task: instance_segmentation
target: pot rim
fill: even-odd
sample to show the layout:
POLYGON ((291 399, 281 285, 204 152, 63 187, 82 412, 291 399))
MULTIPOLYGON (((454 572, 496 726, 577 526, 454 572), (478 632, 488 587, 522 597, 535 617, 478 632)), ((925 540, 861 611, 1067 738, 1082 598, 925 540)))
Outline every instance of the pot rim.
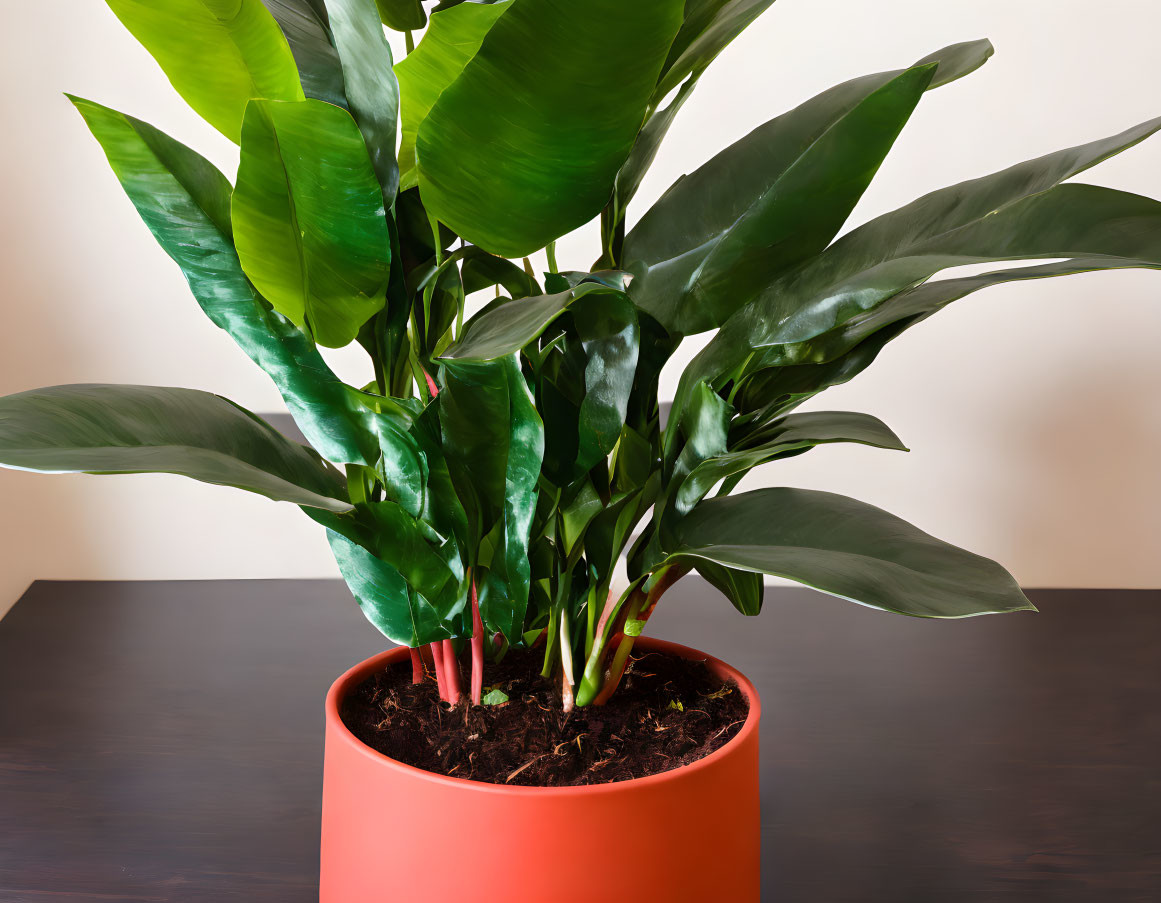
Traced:
POLYGON ((693 648, 663 640, 642 636, 636 641, 639 647, 704 662, 722 677, 734 683, 747 699, 749 710, 741 730, 723 746, 701 759, 660 773, 622 781, 563 787, 517 785, 512 786, 442 775, 412 766, 378 752, 354 736, 344 723, 339 712, 339 704, 352 688, 382 666, 409 655, 406 647, 394 647, 362 661, 347 670, 331 686, 326 696, 325 713, 327 725, 336 729, 334 733, 328 732, 328 741, 336 737, 342 744, 387 767, 408 776, 477 792, 524 796, 553 796, 570 797, 607 793, 627 792, 637 788, 679 780, 701 769, 709 767, 733 753, 749 737, 758 731, 761 712, 760 698, 752 682, 741 672, 721 660, 693 648))

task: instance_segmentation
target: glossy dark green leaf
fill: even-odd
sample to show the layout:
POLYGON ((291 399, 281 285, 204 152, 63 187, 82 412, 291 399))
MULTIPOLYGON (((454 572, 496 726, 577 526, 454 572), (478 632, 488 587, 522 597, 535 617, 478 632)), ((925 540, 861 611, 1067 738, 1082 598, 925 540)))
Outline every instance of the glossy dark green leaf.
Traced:
POLYGON ((635 307, 624 294, 617 292, 594 292, 571 307, 573 324, 585 353, 585 393, 579 409, 579 427, 578 470, 584 472, 610 453, 616 444, 624 424, 636 372, 640 335, 635 307))
POLYGON ((244 489, 274 499, 338 512, 349 511, 340 474, 328 466, 312 451, 285 438, 262 419, 218 395, 182 388, 85 384, 38 389, 0 398, 0 465, 39 472, 140 473, 150 472, 178 474, 205 482, 244 489))
POLYGON ((393 69, 392 54, 380 24, 374 0, 326 0, 330 28, 342 67, 345 94, 351 114, 364 138, 373 168, 381 186, 386 209, 393 204, 399 184, 399 169, 396 157, 396 142, 399 114, 399 88, 393 69))
POLYGON ((239 142, 246 105, 253 98, 294 101, 304 97, 293 53, 273 16, 259 0, 106 0, 110 9, 159 64, 176 90, 201 116, 230 139, 239 142))
POLYGON ((473 317, 468 323, 461 339, 445 351, 442 357, 446 360, 493 360, 515 353, 540 336, 551 323, 578 300, 594 293, 610 294, 616 291, 598 283, 582 283, 575 288, 557 293, 509 301, 473 317))
POLYGON ((391 28, 398 31, 408 31, 422 29, 427 23, 427 17, 420 0, 375 0, 382 23, 391 28))
POLYGON ((472 2, 460 4, 443 11, 433 12, 428 29, 417 48, 395 66, 401 97, 401 140, 398 157, 401 174, 401 191, 419 184, 415 156, 415 143, 419 128, 441 94, 459 75, 480 46, 486 33, 510 3, 482 4, 472 2))
POLYGON ((885 511, 839 495, 802 489, 772 488, 704 501, 680 522, 672 558, 693 564, 702 559, 729 567, 783 577, 874 608, 919 617, 950 618, 1034 609, 1010 574, 995 562, 942 542, 885 511))
POLYGON ((332 530, 328 530, 327 537, 341 574, 368 620, 393 642, 413 647, 452 637, 452 633, 445 622, 445 615, 419 591, 408 583, 396 568, 379 558, 362 546, 332 530))
POLYGON ((712 561, 700 559, 695 566, 697 573, 724 595, 738 611, 747 616, 754 616, 760 613, 764 594, 764 581, 760 573, 725 567, 712 561))
POLYGON ((300 429, 318 452, 335 463, 374 464, 378 454, 373 432, 365 426, 366 412, 356 395, 333 374, 307 337, 257 296, 241 269, 233 244, 230 220, 230 184, 206 159, 145 123, 93 102, 71 97, 103 149, 122 186, 158 242, 183 271, 200 306, 214 323, 228 333, 245 353, 273 379, 300 429))
POLYGON ((470 242, 505 257, 524 257, 595 216, 609 200, 616 174, 632 149, 667 50, 681 22, 681 0, 626 3, 621 0, 516 0, 487 33, 479 49, 454 82, 445 89, 418 130, 417 153, 421 193, 432 214, 470 242))
POLYGON ((646 173, 654 160, 664 138, 680 110, 696 86, 697 78, 690 78, 666 107, 653 113, 639 132, 629 156, 619 170, 616 181, 616 195, 621 208, 618 217, 623 219, 624 209, 635 195, 646 173))
POLYGON ((760 464, 823 444, 842 442, 853 442, 886 449, 908 450, 890 428, 873 416, 859 413, 823 411, 791 414, 765 426, 748 437, 745 446, 703 460, 695 466, 679 487, 675 500, 675 510, 681 514, 688 513, 719 481, 742 475, 760 464))
MULTIPOLYGON (((1156 260, 1161 252, 1155 201, 1106 189, 1058 183, 1147 138, 1161 128, 1161 118, 1106 139, 1057 152, 969 182, 939 190, 853 230, 797 271, 773 283, 768 290, 734 314, 683 373, 673 405, 680 411, 690 390, 700 381, 735 379, 771 366, 802 362, 784 355, 787 346, 809 350, 808 342, 948 267, 986 261, 1104 256, 1123 259, 1156 260)), ((666 457, 676 454, 675 439, 666 438, 666 457)))
POLYGON ((317 100, 294 103, 254 101, 247 112, 237 184, 232 201, 232 220, 238 256, 248 277, 277 310, 299 326, 308 328, 321 345, 340 348, 354 339, 363 323, 384 307, 390 257, 389 242, 382 195, 359 130, 347 112, 317 100))
MULTIPOLYGON (((625 238, 625 265, 637 277, 629 288, 634 301, 672 331, 691 335, 719 325, 776 277, 824 249, 846 220, 943 63, 927 62, 921 66, 863 77, 833 88, 753 131, 694 172, 678 181, 625 238)), ((965 53, 982 62, 992 50, 987 42, 952 46, 937 54, 953 72, 962 70, 965 53)))
POLYGON ((498 285, 505 290, 512 299, 520 299, 542 294, 539 284, 526 271, 509 260, 488 254, 480 249, 474 249, 480 253, 467 255, 464 259, 461 269, 464 290, 468 294, 498 285))
POLYGON ((342 68, 338 54, 332 43, 324 0, 261 0, 274 17, 286 38, 294 57, 305 96, 341 106, 347 107, 342 68))
POLYGON ((683 23, 670 48, 654 96, 659 100, 680 84, 691 74, 700 74, 727 45, 772 4, 775 0, 686 0, 683 23))
POLYGON ((512 643, 521 632, 528 601, 530 570, 529 549, 531 525, 536 508, 537 486, 544 449, 544 427, 535 408, 516 355, 493 361, 444 361, 440 371, 442 386, 438 399, 445 457, 461 499, 476 499, 477 511, 468 513, 469 522, 476 521, 476 542, 497 523, 502 523, 502 553, 492 558, 491 571, 502 576, 510 590, 506 606, 494 605, 489 630, 500 630, 512 643))

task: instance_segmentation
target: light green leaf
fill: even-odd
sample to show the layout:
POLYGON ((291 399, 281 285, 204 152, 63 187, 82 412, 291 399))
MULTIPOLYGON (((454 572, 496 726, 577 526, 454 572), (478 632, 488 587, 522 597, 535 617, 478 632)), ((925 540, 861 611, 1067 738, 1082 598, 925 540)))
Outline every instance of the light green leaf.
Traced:
POLYGON ((38 389, 0 398, 0 466, 49 473, 172 473, 215 484, 243 489, 277 500, 339 512, 352 510, 345 499, 341 477, 312 451, 285 438, 262 419, 218 395, 187 389, 162 387, 85 384, 38 389))
POLYGON ((421 195, 430 213, 467 240, 505 258, 526 256, 595 216, 608 202, 617 172, 634 144, 666 52, 681 22, 682 0, 625 3, 621 0, 516 0, 488 32, 474 57, 441 95, 418 130, 417 151, 421 195))
POLYGON ((181 268, 200 306, 211 320, 230 335, 242 350, 273 379, 300 429, 319 454, 336 463, 374 464, 379 454, 373 432, 366 426, 367 413, 356 393, 340 381, 322 359, 312 342, 294 325, 272 309, 254 292, 242 271, 233 244, 230 217, 231 187, 225 177, 203 157, 144 122, 87 100, 71 98, 105 152, 126 193, 161 246, 181 268))
POLYGON ((247 112, 237 186, 233 195, 232 219, 238 256, 248 277, 281 314, 310 331, 321 345, 340 348, 354 339, 363 323, 384 307, 390 260, 390 248, 381 189, 373 171, 362 136, 348 112, 317 100, 283 103, 254 100, 247 112))
POLYGON ((260 0, 105 0, 112 11, 161 66, 173 86, 195 111, 230 139, 239 142, 246 105, 253 98, 294 101, 304 97, 293 54, 277 22, 260 0))
POLYGON ((443 91, 455 80, 478 49, 488 31, 511 3, 503 2, 492 4, 464 3, 432 15, 428 29, 416 49, 395 66, 401 97, 401 141, 398 156, 401 178, 400 190, 405 190, 418 184, 415 156, 415 143, 419 127, 443 91))
POLYGON ((867 606, 918 617, 949 618, 1034 609, 1012 577, 997 563, 940 541, 881 509, 838 495, 810 490, 774 488, 704 501, 680 522, 671 559, 696 564, 700 559, 743 570, 783 577, 867 606))
POLYGON ((508 695, 498 688, 493 688, 484 694, 481 701, 483 705, 499 705, 509 701, 508 695))

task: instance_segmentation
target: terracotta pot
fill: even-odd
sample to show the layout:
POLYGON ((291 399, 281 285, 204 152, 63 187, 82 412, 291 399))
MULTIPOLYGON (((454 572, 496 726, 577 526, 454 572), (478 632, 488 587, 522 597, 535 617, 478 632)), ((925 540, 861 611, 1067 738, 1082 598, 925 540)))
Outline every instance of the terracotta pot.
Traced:
POLYGON ((411 900, 436 903, 574 903, 629 899, 654 903, 756 903, 759 899, 759 701, 755 688, 742 674, 720 661, 683 646, 642 637, 638 647, 705 661, 715 672, 736 684, 749 700, 750 713, 739 734, 725 746, 698 762, 645 778, 598 785, 560 788, 512 787, 441 776, 400 763, 369 748, 350 733, 339 718, 340 701, 372 673, 409 657, 406 649, 394 649, 356 665, 333 684, 326 699, 326 741, 322 819, 320 903, 373 903, 411 900))

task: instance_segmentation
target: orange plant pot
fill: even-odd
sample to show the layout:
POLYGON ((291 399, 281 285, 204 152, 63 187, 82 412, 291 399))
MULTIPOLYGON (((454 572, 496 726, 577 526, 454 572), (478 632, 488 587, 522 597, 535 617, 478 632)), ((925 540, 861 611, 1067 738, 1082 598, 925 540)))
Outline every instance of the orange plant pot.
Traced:
POLYGON ((695 763, 649 777, 614 783, 562 788, 511 787, 437 775, 393 760, 369 748, 347 730, 339 715, 341 701, 366 678, 387 665, 408 659, 407 649, 393 649, 358 664, 333 683, 326 700, 326 738, 322 818, 320 903, 373 903, 417 900, 426 903, 583 903, 630 899, 652 903, 757 903, 760 894, 759 741, 760 704, 756 689, 742 674, 721 661, 676 644, 641 637, 639 648, 706 661, 711 670, 740 687, 751 707, 743 729, 727 745, 695 763))

